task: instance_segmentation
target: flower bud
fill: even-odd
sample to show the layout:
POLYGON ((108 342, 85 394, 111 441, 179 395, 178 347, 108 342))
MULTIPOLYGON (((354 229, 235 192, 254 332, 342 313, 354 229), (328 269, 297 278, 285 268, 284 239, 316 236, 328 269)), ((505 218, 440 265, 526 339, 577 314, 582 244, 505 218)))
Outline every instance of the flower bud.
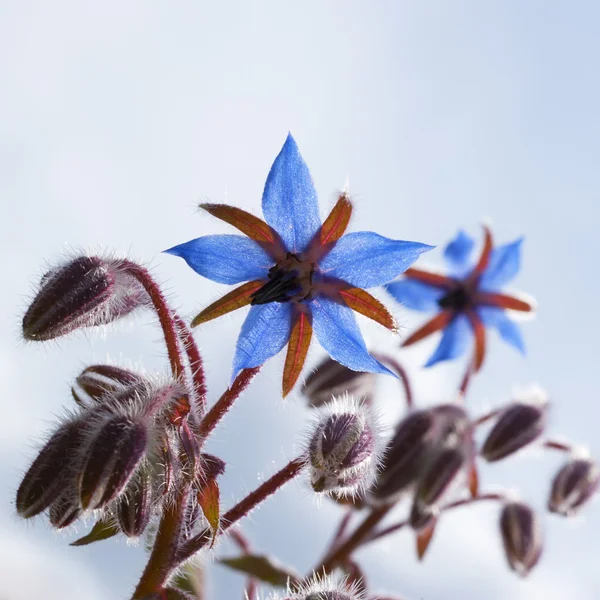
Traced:
POLYGON ((211 454, 203 453, 201 455, 202 462, 203 478, 205 482, 207 482, 217 478, 225 472, 226 464, 222 459, 211 454))
POLYGON ((310 439, 308 450, 308 455, 311 468, 311 481, 313 489, 318 492, 333 492, 351 494, 371 482, 376 467, 378 439, 378 432, 366 407, 351 401, 335 401, 320 411, 320 415, 310 439))
POLYGON ((470 439, 471 425, 464 409, 454 404, 443 404, 430 409, 412 412, 401 421, 384 454, 383 464, 374 487, 371 491, 372 500, 382 502, 394 502, 420 477, 430 460, 442 448, 465 448, 471 445, 470 439))
POLYGON ((52 526, 58 529, 61 529, 67 527, 76 521, 82 514, 82 512, 77 501, 70 495, 61 498, 52 504, 49 509, 49 520, 52 526))
POLYGON ((469 418, 464 408, 455 404, 442 404, 429 409, 435 420, 434 437, 437 445, 450 448, 461 446, 471 439, 471 426, 469 418))
POLYGON ((123 368, 111 365, 101 365, 88 366, 77 378, 75 384, 72 388, 72 394, 76 403, 85 408, 95 407, 103 398, 110 394, 114 394, 123 390, 127 387, 137 383, 141 382, 142 378, 137 374, 123 368))
POLYGON ((489 462, 498 461, 516 452, 536 440, 543 432, 546 422, 546 406, 523 403, 513 403, 504 410, 484 442, 481 452, 482 456, 489 462))
POLYGON ((289 590, 282 598, 276 594, 268 597, 272 600, 360 600, 364 598, 364 595, 356 584, 350 584, 347 578, 338 578, 329 576, 319 577, 315 575, 313 578, 306 583, 301 585, 297 591, 292 592, 289 590))
POLYGON ((573 516, 583 505, 589 501, 598 489, 600 482, 600 468, 596 463, 589 459, 580 458, 571 460, 565 464, 555 476, 552 485, 548 506, 548 511, 565 516, 573 516))
POLYGON ((421 529, 428 525, 437 512, 437 505, 461 472, 466 463, 467 455, 463 448, 443 448, 431 460, 418 481, 413 502, 413 506, 410 517, 410 524, 415 529, 421 529))
POLYGON ((310 407, 320 407, 331 401, 334 396, 339 397, 345 394, 368 401, 372 399, 375 388, 376 378, 375 374, 354 371, 327 357, 306 379, 303 389, 303 394, 308 398, 310 407))
POLYGON ((46 509, 62 496, 67 481, 72 472, 73 459, 82 441, 86 428, 82 420, 74 420, 63 424, 42 449, 24 477, 17 491, 16 506, 18 513, 25 518, 33 517, 46 509))
POLYGON ((153 498, 151 479, 146 469, 140 469, 132 478, 127 487, 125 492, 119 497, 116 510, 118 520, 120 528, 126 536, 132 538, 139 537, 144 531, 150 521, 153 498))
POLYGON ((44 341, 59 337, 79 328, 105 324, 129 313, 138 306, 147 302, 147 295, 139 283, 121 269, 119 261, 107 260, 98 257, 81 256, 48 272, 41 280, 39 290, 23 318, 23 334, 26 339, 34 341, 44 341))
POLYGON ((84 458, 81 471, 78 479, 79 493, 81 505, 84 510, 103 507, 121 493, 146 453, 148 438, 148 434, 144 424, 133 421, 127 417, 114 417, 104 422, 91 438, 89 445, 84 450, 84 458))
POLYGON ((506 557, 512 570, 525 577, 537 563, 542 551, 542 539, 541 524, 537 515, 528 505, 520 502, 509 502, 504 505, 500 519, 500 529, 506 557))
POLYGON ((394 501, 416 480, 429 453, 432 440, 432 433, 434 429, 434 415, 429 411, 417 411, 408 415, 399 425, 394 436, 388 445, 384 455, 381 468, 370 494, 375 500, 389 502, 394 501))

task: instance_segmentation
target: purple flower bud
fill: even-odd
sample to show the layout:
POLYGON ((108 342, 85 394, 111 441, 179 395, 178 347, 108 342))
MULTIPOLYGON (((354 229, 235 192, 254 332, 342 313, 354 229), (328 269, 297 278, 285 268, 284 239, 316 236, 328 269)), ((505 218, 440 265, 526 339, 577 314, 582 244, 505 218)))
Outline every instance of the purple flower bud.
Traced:
POLYGON ((471 435, 471 426, 470 421, 465 409, 455 404, 443 404, 430 409, 430 411, 435 420, 435 426, 434 437, 437 445, 447 447, 456 447, 464 445, 466 441, 470 441, 471 435))
POLYGON ((81 505, 84 510, 103 507, 121 493, 146 453, 148 440, 148 433, 145 424, 135 422, 127 417, 114 417, 100 425, 99 429, 93 435, 88 445, 84 450, 84 458, 81 471, 78 478, 79 493, 81 505))
POLYGON ((537 515, 528 505, 520 502, 509 502, 504 505, 500 519, 500 529, 505 552, 510 567, 524 578, 538 562, 542 551, 542 539, 541 524, 537 515))
POLYGON ((61 498, 52 504, 49 509, 49 520, 52 526, 58 529, 67 527, 76 521, 82 514, 79 504, 76 499, 69 495, 61 498))
POLYGON ((127 314, 137 307, 147 302, 147 295, 139 283, 121 269, 119 261, 107 260, 97 257, 82 256, 52 270, 42 278, 39 290, 23 318, 23 335, 27 340, 42 341, 53 339, 69 333, 75 329, 108 323, 127 314))
POLYGON ((534 441, 543 433, 546 422, 546 406, 523 403, 513 403, 504 410, 484 442, 481 452, 482 456, 489 462, 497 461, 511 455, 534 441))
POLYGON ((210 481, 217 478, 225 472, 226 464, 223 460, 211 454, 204 453, 201 454, 203 475, 206 482, 210 481))
POLYGON ((324 577, 315 576, 306 583, 301 585, 297 591, 291 592, 289 589, 283 598, 276 594, 268 597, 273 600, 359 600, 364 599, 364 593, 360 590, 358 585, 350 583, 347 578, 340 578, 328 576, 324 577))
POLYGON ((331 401, 334 396, 339 397, 345 394, 368 401, 373 397, 376 379, 376 374, 353 371, 328 357, 307 377, 303 389, 303 394, 308 398, 310 406, 317 408, 331 401))
POLYGON ((82 420, 74 420, 63 424, 42 449, 25 475, 17 492, 16 507, 19 514, 25 518, 33 517, 46 509, 63 495, 66 482, 72 473, 73 459, 82 441, 86 428, 82 420))
POLYGON ((382 465, 375 484, 371 492, 372 497, 378 501, 394 502, 410 485, 414 483, 421 471, 424 462, 429 455, 433 434, 435 421, 433 414, 429 411, 417 411, 408 415, 399 425, 394 436, 388 445, 383 458, 382 465))
POLYGON ((377 479, 376 486, 371 491, 371 496, 376 502, 395 502, 421 475, 431 459, 442 448, 459 448, 463 450, 471 446, 471 425, 464 409, 454 404, 443 404, 430 409, 412 412, 400 422, 395 434, 384 453, 383 465, 377 479))
POLYGON ((150 521, 153 498, 151 480, 148 473, 145 469, 140 469, 133 477, 127 486, 126 490, 118 499, 116 511, 120 528, 125 535, 132 538, 139 537, 144 531, 150 521))
POLYGON ((417 483, 410 520, 411 526, 416 529, 421 529, 428 524, 437 511, 436 507, 444 495, 450 488, 451 484, 455 481, 465 465, 467 456, 463 448, 442 448, 430 461, 417 483))
POLYGON ((129 386, 138 383, 142 380, 141 376, 128 370, 116 366, 100 364, 87 367, 77 378, 75 384, 72 388, 72 393, 76 403, 85 408, 95 407, 99 402, 109 394, 114 394, 123 390, 129 386))
POLYGON ((565 516, 573 516, 586 503, 591 499, 598 489, 600 482, 600 468, 596 463, 589 459, 580 458, 569 460, 559 471, 554 478, 548 503, 548 511, 565 516))
POLYGON ((311 481, 313 489, 318 492, 333 492, 351 494, 368 484, 372 478, 376 467, 378 440, 378 432, 366 407, 350 401, 335 401, 320 411, 320 415, 310 439, 308 454, 311 470, 311 481))

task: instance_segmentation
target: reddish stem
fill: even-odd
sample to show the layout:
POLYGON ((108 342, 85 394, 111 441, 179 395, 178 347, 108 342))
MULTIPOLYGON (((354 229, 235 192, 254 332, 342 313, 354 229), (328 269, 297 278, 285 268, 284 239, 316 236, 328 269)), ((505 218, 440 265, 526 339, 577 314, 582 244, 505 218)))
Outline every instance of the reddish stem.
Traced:
POLYGON ((543 447, 550 449, 558 450, 564 452, 571 453, 573 450, 573 448, 570 444, 554 440, 547 440, 543 442, 543 447))
MULTIPOLYGON (((501 501, 505 499, 504 495, 497 493, 488 493, 486 494, 481 494, 477 496, 458 500, 441 507, 440 513, 449 510, 481 501, 490 500, 501 501)), ((362 545, 370 543, 392 534, 409 525, 409 520, 404 520, 378 531, 374 532, 364 541, 362 545)))
POLYGON ((374 527, 382 520, 392 507, 394 505, 387 505, 385 506, 373 508, 367 516, 350 537, 343 543, 336 546, 321 563, 313 569, 313 573, 318 573, 322 572, 329 573, 338 565, 344 562, 352 553, 368 536, 374 527))
POLYGON ((229 410, 235 401, 248 386, 261 367, 260 366, 250 369, 243 369, 234 381, 230 388, 228 388, 208 412, 199 424, 198 435, 201 439, 206 439, 216 426, 221 419, 229 410))
POLYGON ((189 495, 189 484, 183 484, 174 502, 166 505, 159 527, 151 555, 133 596, 133 600, 142 599, 160 590, 164 585, 172 572, 178 549, 178 543, 182 526, 182 522, 189 495))
POLYGON ((178 332, 173 313, 168 305, 164 296, 158 285, 152 278, 147 269, 135 263, 128 260, 123 260, 123 265, 128 273, 134 277, 143 287, 148 294, 153 305, 163 331, 172 371, 175 378, 179 378, 184 372, 184 367, 180 349, 178 332))
MULTIPOLYGON (((293 460, 229 510, 221 519, 220 533, 223 533, 288 482, 297 476, 302 470, 307 462, 303 456, 293 460)), ((177 555, 178 564, 188 559, 203 547, 211 540, 212 532, 206 529, 183 545, 177 555)), ((176 568, 177 564, 172 567, 176 568)))
POLYGON ((473 422, 473 426, 476 427, 481 425, 496 417, 503 412, 504 409, 496 409, 480 417, 473 422))
POLYGON ((199 406, 200 413, 204 414, 206 407, 206 391, 205 376, 202 359, 200 353, 190 330, 183 320, 175 313, 174 319, 179 331, 183 347, 187 354, 195 391, 199 406))
POLYGON ((406 403, 409 410, 414 404, 412 390, 407 371, 404 368, 396 359, 387 355, 376 353, 371 353, 376 359, 390 367, 395 371, 399 378, 404 390, 406 403))

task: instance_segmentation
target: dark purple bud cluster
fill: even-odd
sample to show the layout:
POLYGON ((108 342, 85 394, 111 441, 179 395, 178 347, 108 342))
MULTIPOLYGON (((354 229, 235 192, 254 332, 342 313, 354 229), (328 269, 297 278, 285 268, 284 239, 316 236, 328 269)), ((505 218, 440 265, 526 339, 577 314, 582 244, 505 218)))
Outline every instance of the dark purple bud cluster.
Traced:
POLYGON ((129 314, 136 308, 149 302, 147 294, 139 282, 124 269, 122 261, 94 256, 80 256, 52 269, 41 278, 39 289, 23 318, 22 328, 25 339, 35 341, 44 341, 60 337, 80 328, 106 324, 129 314))
POLYGON ((427 410, 413 411, 400 422, 385 452, 381 471, 369 493, 369 498, 376 503, 388 504, 396 501, 405 494, 412 493, 412 506, 410 516, 411 527, 421 529, 428 525, 438 512, 440 503, 455 483, 460 480, 473 457, 472 428, 465 410, 456 405, 444 404, 427 410))
POLYGON ((71 524, 87 511, 99 511, 99 518, 116 523, 127 537, 139 537, 170 492, 177 487, 177 481, 184 478, 197 487, 221 474, 225 464, 215 457, 201 453, 196 433, 197 424, 187 417, 194 414, 190 406, 189 395, 182 384, 172 381, 157 383, 123 368, 107 365, 95 365, 87 368, 81 373, 73 387, 73 395, 78 405, 77 413, 61 425, 42 449, 25 476, 17 492, 17 511, 22 517, 29 518, 47 510, 50 522, 57 529, 71 524))
POLYGON ((379 443, 378 438, 379 433, 377 424, 367 406, 346 398, 333 401, 319 410, 313 431, 310 435, 308 449, 308 458, 311 470, 311 483, 314 491, 350 495, 369 485, 376 473, 379 443))

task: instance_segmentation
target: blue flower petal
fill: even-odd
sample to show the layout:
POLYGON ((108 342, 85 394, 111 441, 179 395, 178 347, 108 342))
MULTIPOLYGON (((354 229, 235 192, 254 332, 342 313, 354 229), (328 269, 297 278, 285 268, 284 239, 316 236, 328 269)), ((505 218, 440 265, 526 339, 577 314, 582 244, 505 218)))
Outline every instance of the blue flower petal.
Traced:
POLYGON ((406 308, 419 311, 434 311, 439 309, 438 301, 446 292, 442 289, 411 279, 404 279, 404 280, 393 282, 386 286, 386 290, 399 302, 406 308))
POLYGON ((355 232, 343 236, 320 264, 321 271, 330 276, 347 282, 353 286, 361 288, 369 288, 385 284, 391 281, 414 263, 422 253, 430 250, 434 246, 413 242, 392 240, 372 232, 355 232))
POLYGON ((497 290, 501 288, 516 276, 520 269, 521 261, 521 246, 523 239, 522 237, 514 242, 497 247, 492 252, 490 259, 489 265, 482 275, 480 281, 480 288, 488 290, 497 290))
POLYGON ((167 253, 182 257, 192 269, 202 276, 219 283, 232 284, 267 277, 269 268, 273 266, 274 260, 254 241, 246 237, 234 235, 213 235, 198 238, 164 251, 167 253))
POLYGON ((289 134, 267 177, 262 200, 262 208, 264 216, 267 222, 281 237, 288 250, 292 252, 299 252, 303 251, 321 226, 316 191, 307 166, 300 154, 298 147, 293 137, 289 134))
POLYGON ((232 381, 242 369, 256 367, 263 364, 266 360, 277 354, 285 345, 289 339, 291 328, 291 303, 268 303, 270 304, 252 306, 243 325, 237 343, 233 364, 232 381))
POLYGON ((525 345, 519 325, 509 318, 504 309, 492 307, 478 307, 478 313, 485 325, 496 329, 501 337, 503 339, 518 350, 525 356, 526 350, 525 345))
POLYGON ((319 297, 311 303, 313 318, 313 328, 320 344, 329 354, 333 359, 352 370, 362 372, 371 372, 395 375, 369 354, 353 314, 352 310, 324 297, 319 297))
POLYGON ((462 356, 472 343, 473 335, 472 328, 467 317, 462 314, 458 314, 445 329, 439 344, 435 351, 424 366, 430 367, 441 361, 450 360, 462 356))
POLYGON ((464 275, 470 266, 470 260, 475 243, 474 239, 467 234, 463 230, 459 230, 456 236, 444 249, 444 257, 448 263, 454 275, 464 275))

